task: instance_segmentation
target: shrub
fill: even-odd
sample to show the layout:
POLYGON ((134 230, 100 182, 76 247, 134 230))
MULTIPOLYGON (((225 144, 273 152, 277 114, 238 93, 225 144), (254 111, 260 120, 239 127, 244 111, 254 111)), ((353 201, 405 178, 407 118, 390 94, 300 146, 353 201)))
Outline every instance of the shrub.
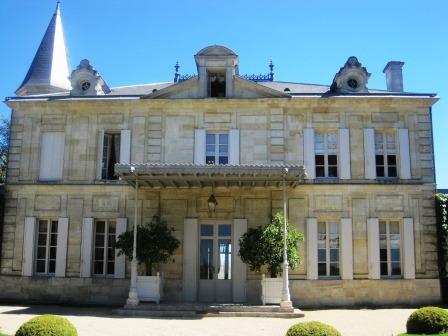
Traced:
POLYGON ((15 336, 77 336, 77 331, 73 324, 65 318, 57 316, 47 314, 35 317, 21 325, 15 334, 15 336))
POLYGON ((425 307, 417 310, 412 313, 409 317, 406 325, 407 333, 412 334, 438 334, 443 333, 448 331, 448 312, 442 308, 432 307, 425 307))
POLYGON ((298 323, 290 327, 287 332, 285 336, 341 336, 341 334, 333 327, 329 325, 316 321, 306 322, 298 323))

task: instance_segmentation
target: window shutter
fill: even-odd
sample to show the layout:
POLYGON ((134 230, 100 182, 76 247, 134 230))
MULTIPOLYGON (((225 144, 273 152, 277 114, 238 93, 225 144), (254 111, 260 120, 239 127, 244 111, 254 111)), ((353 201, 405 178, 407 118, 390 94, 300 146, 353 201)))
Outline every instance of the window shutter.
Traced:
POLYGON ((376 179, 376 171, 375 148, 375 136, 373 128, 364 128, 364 144, 365 166, 365 179, 376 179))
POLYGON ((368 218, 367 226, 368 248, 369 275, 369 279, 380 279, 380 257, 379 234, 379 222, 378 218, 368 218))
POLYGON ((97 151, 97 155, 96 174, 96 179, 101 181, 102 177, 102 168, 103 154, 104 136, 104 132, 105 131, 102 130, 98 131, 97 151))
POLYGON ((239 129, 231 129, 229 133, 229 164, 234 165, 238 165, 240 162, 240 146, 239 129))
POLYGON ((40 170, 39 179, 43 181, 51 181, 62 180, 63 174, 63 169, 65 138, 65 134, 62 132, 48 132, 42 134, 41 150, 40 163, 40 170))
MULTIPOLYGON (((241 303, 246 302, 246 277, 247 273, 246 268, 246 264, 242 262, 241 258, 238 256, 239 250, 239 244, 235 243, 234 253, 232 254, 233 258, 233 269, 234 267, 233 276, 233 283, 232 281, 233 289, 233 302, 241 303)), ((233 241, 238 242, 241 237, 247 230, 247 219, 234 219, 233 236, 233 241)))
MULTIPOLYGON (((125 255, 123 254, 119 256, 118 255, 118 249, 114 252, 116 253, 115 258, 115 272, 114 277, 117 278, 121 278, 121 279, 125 278, 125 255)), ((117 218, 116 223, 116 239, 118 239, 118 236, 127 231, 127 218, 117 218)))
POLYGON ((183 285, 184 297, 185 301, 197 301, 197 275, 198 271, 197 267, 198 251, 198 219, 194 218, 184 218, 184 237, 183 246, 184 250, 183 265, 183 285))
POLYGON ((119 162, 122 164, 130 164, 131 150, 131 130, 127 129, 123 130, 121 130, 120 139, 120 158, 119 162))
POLYGON ((35 217, 25 217, 24 230, 23 252, 22 261, 22 276, 32 276, 33 274, 34 257, 35 243, 35 239, 36 221, 35 217))
POLYGON ((194 155, 194 163, 197 164, 205 164, 206 148, 206 133, 205 129, 195 129, 195 134, 194 155))
POLYGON ((82 229, 81 252, 81 262, 80 277, 91 277, 91 272, 92 250, 93 226, 93 218, 83 218, 82 229))
POLYGON ((404 260, 403 264, 404 266, 404 270, 403 275, 404 279, 415 279, 415 262, 414 239, 414 227, 413 218, 403 218, 403 248, 404 260))
POLYGON ((317 249, 317 218, 307 218, 307 243, 306 241, 307 247, 307 279, 311 280, 318 278, 318 273, 317 266, 318 268, 317 249))
POLYGON ((315 162, 314 139, 314 129, 312 128, 305 128, 304 131, 304 160, 305 170, 307 175, 307 179, 315 179, 315 162))
POLYGON ((411 177, 410 155, 409 144, 409 134, 408 129, 399 129, 398 131, 399 143, 399 147, 400 169, 400 178, 403 179, 410 179, 411 177))
POLYGON ((342 267, 341 278, 344 280, 353 280, 353 251, 352 228, 352 218, 341 218, 341 261, 342 267))
POLYGON ((56 264, 55 277, 65 277, 66 271, 67 248, 68 232, 68 218, 64 217, 60 217, 58 220, 58 228, 57 243, 56 260, 56 264))
POLYGON ((350 148, 349 129, 345 128, 341 128, 339 131, 339 173, 340 179, 351 179, 351 165, 350 148))

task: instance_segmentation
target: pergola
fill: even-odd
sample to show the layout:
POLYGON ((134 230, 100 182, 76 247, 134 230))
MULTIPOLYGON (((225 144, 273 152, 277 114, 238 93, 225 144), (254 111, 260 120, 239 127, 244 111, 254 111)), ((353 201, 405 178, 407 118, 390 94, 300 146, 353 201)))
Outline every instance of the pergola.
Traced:
POLYGON ((228 187, 283 187, 284 229, 284 242, 283 285, 281 306, 293 309, 290 298, 288 272, 287 248, 286 244, 287 232, 287 187, 296 188, 305 176, 305 170, 302 165, 286 164, 275 164, 253 165, 246 164, 236 165, 202 165, 187 163, 156 163, 134 164, 115 164, 115 172, 122 180, 135 187, 135 204, 133 256, 131 266, 131 283, 127 305, 137 305, 139 302, 137 290, 137 268, 136 251, 138 216, 138 187, 160 188, 190 188, 217 187, 221 186, 228 187))

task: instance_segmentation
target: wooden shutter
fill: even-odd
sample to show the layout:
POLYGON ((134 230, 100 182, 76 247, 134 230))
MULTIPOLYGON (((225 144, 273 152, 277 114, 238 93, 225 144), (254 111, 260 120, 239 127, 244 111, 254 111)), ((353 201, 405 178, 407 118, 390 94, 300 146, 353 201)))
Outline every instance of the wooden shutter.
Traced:
POLYGON ((349 129, 345 128, 341 128, 339 131, 339 173, 340 179, 351 179, 351 169, 350 144, 350 140, 349 129))
POLYGON ((93 238, 93 218, 84 218, 82 225, 81 256, 80 277, 91 277, 92 248, 93 238))
POLYGON ((104 136, 104 132, 105 131, 102 130, 98 131, 98 133, 97 138, 98 136, 97 143, 97 154, 96 173, 96 179, 101 181, 102 177, 102 166, 103 156, 104 136))
POLYGON ((131 150, 131 130, 127 129, 123 129, 125 130, 121 130, 120 137, 120 158, 119 162, 123 164, 130 164, 131 150))
POLYGON ((62 180, 63 174, 63 169, 65 138, 65 134, 62 132, 47 132, 42 134, 41 145, 40 168, 39 179, 43 181, 53 181, 62 180))
POLYGON ((36 217, 25 217, 24 228, 23 252, 22 261, 22 276, 32 276, 33 274, 34 257, 36 228, 36 217))
POLYGON ((408 129, 398 129, 399 147, 399 153, 400 169, 400 173, 399 177, 402 179, 410 179, 411 177, 410 153, 409 146, 409 134, 408 129))
POLYGON ((229 133, 229 164, 234 165, 238 165, 240 162, 240 142, 239 129, 231 129, 229 133))
MULTIPOLYGON (((116 253, 115 258, 115 270, 114 277, 117 278, 121 278, 121 279, 125 278, 125 255, 123 254, 119 256, 118 255, 118 249, 114 252, 116 253)), ((127 218, 117 218, 116 223, 116 240, 122 233, 126 232, 127 228, 127 218)))
POLYGON ((318 239, 317 232, 318 234, 317 223, 317 218, 307 218, 306 223, 307 221, 307 239, 306 243, 307 247, 307 279, 311 280, 318 278, 318 270, 317 243, 318 239))
POLYGON ((341 279, 346 280, 353 280, 353 251, 352 228, 352 218, 342 218, 341 221, 341 269, 341 279))
POLYGON ((64 217, 60 217, 58 220, 58 228, 57 243, 56 260, 56 264, 55 277, 65 277, 66 271, 67 252, 68 230, 68 218, 64 217))
POLYGON ((364 145, 365 167, 365 179, 376 179, 376 171, 375 148, 375 136, 373 128, 364 128, 364 145))
POLYGON ((197 275, 198 271, 197 267, 198 251, 198 219, 194 218, 184 218, 184 237, 183 246, 184 250, 183 265, 183 292, 185 301, 197 301, 197 275))
POLYGON ((402 233, 403 240, 403 252, 404 256, 403 265, 404 266, 403 275, 404 279, 415 279, 415 258, 414 235, 414 227, 413 218, 403 218, 403 235, 402 233))
POLYGON ((194 154, 194 163, 197 164, 205 164, 206 148, 206 133, 205 129, 195 129, 195 133, 194 154))
POLYGON ((305 128, 304 131, 304 160, 305 170, 307 175, 307 179, 315 179, 315 161, 314 138, 314 129, 312 128, 305 128))
POLYGON ((368 252, 369 272, 369 279, 380 279, 380 256, 379 233, 379 222, 378 218, 368 218, 367 223, 368 252))
POLYGON ((247 275, 246 264, 242 262, 241 258, 238 256, 239 250, 239 240, 242 236, 247 230, 247 219, 234 219, 233 232, 233 238, 234 250, 232 255, 233 259, 233 283, 232 281, 233 289, 233 302, 240 303, 246 302, 246 277, 247 275))

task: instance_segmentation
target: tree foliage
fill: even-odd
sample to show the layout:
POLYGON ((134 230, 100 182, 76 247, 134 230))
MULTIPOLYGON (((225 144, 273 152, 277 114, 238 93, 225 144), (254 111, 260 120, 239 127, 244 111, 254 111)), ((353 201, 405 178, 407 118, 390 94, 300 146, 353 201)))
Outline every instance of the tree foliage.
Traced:
POLYGON ((10 125, 10 121, 7 119, 0 119, 0 183, 5 183, 6 179, 6 174, 8 158, 9 145, 10 125))
MULTIPOLYGON (((283 233, 284 221, 284 217, 282 213, 276 213, 269 224, 264 227, 250 228, 239 240, 240 247, 239 254, 243 262, 247 263, 252 271, 260 271, 261 267, 265 265, 270 273, 271 277, 275 277, 282 271, 284 238, 283 233)), ((291 269, 295 268, 301 263, 301 258, 298 253, 298 245, 303 239, 303 235, 287 222, 287 246, 288 262, 291 269)))
MULTIPOLYGON (((146 275, 152 275, 152 269, 155 264, 167 262, 174 252, 180 245, 180 241, 173 235, 174 229, 168 227, 167 222, 158 216, 154 216, 149 224, 145 224, 137 226, 137 260, 141 263, 145 264, 146 268, 146 275)), ((116 247, 119 251, 119 255, 124 254, 132 260, 133 248, 133 231, 127 231, 119 236, 116 243, 116 247)))

